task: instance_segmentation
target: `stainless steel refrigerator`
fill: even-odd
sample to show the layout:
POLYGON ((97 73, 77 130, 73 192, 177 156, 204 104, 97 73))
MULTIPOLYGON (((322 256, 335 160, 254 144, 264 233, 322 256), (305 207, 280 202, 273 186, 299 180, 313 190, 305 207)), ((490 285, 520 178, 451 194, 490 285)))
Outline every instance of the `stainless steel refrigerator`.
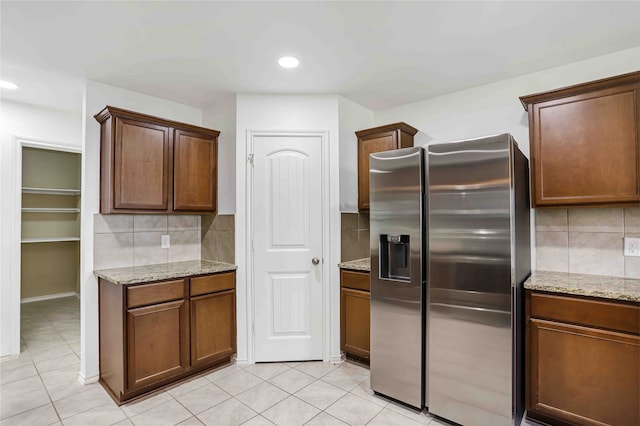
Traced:
POLYGON ((425 264, 425 193, 424 150, 418 147, 370 154, 370 218, 371 254, 370 371, 371 389, 375 392, 420 409, 424 406, 424 338, 425 264))
POLYGON ((428 305, 427 320, 429 337, 427 341, 429 412, 462 425, 519 425, 524 411, 523 351, 524 347, 524 314, 523 283, 530 274, 530 224, 528 162, 509 133, 453 143, 429 145, 428 149, 429 201, 428 305))
POLYGON ((375 392, 417 408, 428 407, 429 412, 462 425, 519 424, 523 411, 524 382, 523 377, 524 320, 523 283, 530 273, 529 194, 528 163, 510 134, 429 146, 426 151, 420 147, 370 154, 371 315, 371 387, 375 392))

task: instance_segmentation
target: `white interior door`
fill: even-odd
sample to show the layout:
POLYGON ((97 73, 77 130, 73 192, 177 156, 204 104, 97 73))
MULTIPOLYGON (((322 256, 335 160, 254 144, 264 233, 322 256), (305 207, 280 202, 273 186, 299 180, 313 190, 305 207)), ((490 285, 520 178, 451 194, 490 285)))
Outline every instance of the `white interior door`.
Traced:
POLYGON ((322 297, 323 293, 322 264, 322 139, 317 136, 299 136, 267 135, 254 138, 253 144, 253 198, 252 202, 254 293, 254 354, 256 362, 273 361, 315 360, 322 359, 323 352, 322 341, 322 297))

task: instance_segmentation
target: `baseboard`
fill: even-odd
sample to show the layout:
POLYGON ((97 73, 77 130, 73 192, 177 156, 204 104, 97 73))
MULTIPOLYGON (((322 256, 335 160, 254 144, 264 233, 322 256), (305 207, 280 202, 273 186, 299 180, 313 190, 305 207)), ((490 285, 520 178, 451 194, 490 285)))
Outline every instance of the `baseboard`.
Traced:
POLYGON ((345 354, 344 353, 340 353, 342 354, 336 356, 336 355, 330 357, 329 362, 332 363, 340 363, 344 362, 345 358, 345 354))
POLYGON ((90 377, 84 377, 81 372, 78 375, 78 381, 82 386, 94 383, 97 383, 99 379, 99 375, 95 375, 90 377))
POLYGON ((0 359, 2 362, 7 361, 18 359, 20 356, 20 354, 15 354, 7 353, 5 354, 0 354, 0 359))
MULTIPOLYGON (((248 360, 239 359, 235 358, 235 364, 239 366, 247 366, 251 364, 248 361, 248 360)), ((234 363, 234 361, 232 358, 232 363, 234 363)))
POLYGON ((21 304, 29 303, 48 300, 62 298, 71 297, 75 297, 79 298, 79 294, 76 292, 67 292, 61 293, 39 296, 26 298, 21 299, 21 304))

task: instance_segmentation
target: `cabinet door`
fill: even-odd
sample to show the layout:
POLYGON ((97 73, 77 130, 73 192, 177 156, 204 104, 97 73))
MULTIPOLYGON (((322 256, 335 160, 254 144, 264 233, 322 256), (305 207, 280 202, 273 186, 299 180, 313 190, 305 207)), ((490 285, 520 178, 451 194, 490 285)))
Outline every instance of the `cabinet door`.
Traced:
POLYGON ((184 372, 189 368, 189 323, 188 306, 185 299, 176 301, 127 310, 127 381, 128 391, 134 390, 148 386, 184 372))
POLYGON ((182 130, 175 130, 174 139, 174 204, 173 209, 177 211, 200 211, 215 212, 217 207, 217 138, 182 130))
POLYGON ((341 288, 341 349, 346 352, 354 355, 366 358, 370 358, 370 292, 341 288))
POLYGON ((624 203, 640 201, 640 104, 640 84, 635 83, 595 91, 534 104, 530 111, 530 121, 532 140, 532 151, 534 206, 624 203))
POLYGON ((528 323, 530 340, 529 380, 527 392, 527 408, 530 416, 553 424, 560 420, 571 424, 594 425, 640 425, 640 337, 633 335, 531 318, 528 323))
POLYGON ((198 297, 191 298, 191 363, 192 367, 204 366, 226 358, 236 352, 235 294, 234 289, 198 297))
POLYGON ((369 155, 372 153, 391 150, 398 148, 397 131, 390 131, 370 135, 358 139, 358 206, 359 210, 368 210, 370 201, 369 176, 369 155))
POLYGON ((152 124, 123 118, 116 118, 116 129, 114 153, 114 209, 154 210, 163 211, 168 209, 168 185, 170 176, 169 147, 169 128, 161 125, 152 124))

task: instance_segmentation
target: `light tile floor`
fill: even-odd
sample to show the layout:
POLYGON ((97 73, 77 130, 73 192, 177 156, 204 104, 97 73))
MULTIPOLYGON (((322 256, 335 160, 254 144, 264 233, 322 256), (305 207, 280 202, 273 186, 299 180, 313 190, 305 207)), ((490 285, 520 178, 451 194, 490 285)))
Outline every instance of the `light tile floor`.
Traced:
POLYGON ((373 395, 369 388, 369 370, 348 362, 337 364, 314 362, 271 363, 246 366, 227 366, 141 400, 118 407, 99 384, 81 386, 77 380, 79 367, 79 304, 76 298, 68 298, 22 305, 22 354, 16 358, 3 358, 0 364, 0 425, 8 425, 165 425, 313 425, 369 425, 376 426, 431 425, 447 425, 425 413, 419 413, 373 395))

